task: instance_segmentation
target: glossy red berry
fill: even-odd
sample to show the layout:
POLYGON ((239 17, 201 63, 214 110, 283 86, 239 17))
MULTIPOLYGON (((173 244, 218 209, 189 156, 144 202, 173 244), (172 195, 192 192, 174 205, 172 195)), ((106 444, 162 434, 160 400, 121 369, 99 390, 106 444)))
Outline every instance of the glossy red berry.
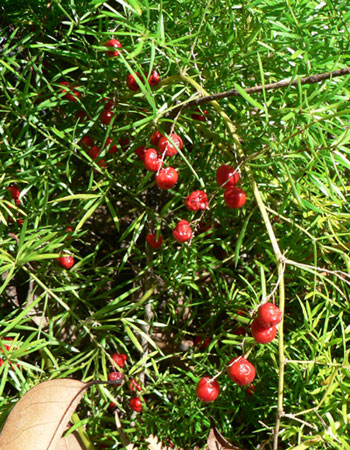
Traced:
POLYGON ((173 231, 173 236, 176 241, 180 243, 182 243, 188 241, 192 238, 192 230, 190 226, 188 221, 184 220, 180 220, 173 231))
POLYGON ((164 137, 163 136, 162 133, 161 133, 157 130, 153 133, 152 133, 150 137, 152 145, 157 146, 159 142, 160 138, 164 137))
POLYGON ((279 307, 278 307, 272 303, 265 303, 259 308, 258 315, 258 319, 261 326, 266 327, 270 327, 274 325, 276 325, 280 323, 282 319, 282 312, 279 307))
POLYGON ((100 153, 100 149, 96 146, 92 146, 89 150, 89 155, 93 160, 97 159, 100 153))
POLYGON ((216 176, 217 184, 221 187, 225 188, 226 189, 232 187, 234 187, 238 182, 240 178, 239 173, 235 171, 234 167, 227 165, 223 165, 218 168, 216 172, 216 176))
POLYGON ((236 209, 243 207, 243 206, 246 202, 246 195, 245 191, 240 188, 234 187, 226 189, 224 196, 224 199, 226 204, 229 208, 236 209))
POLYGON ((183 142, 181 138, 181 137, 174 133, 172 133, 169 137, 170 139, 164 136, 159 139, 158 144, 158 149, 162 155, 165 151, 165 155, 168 157, 171 157, 177 154, 178 150, 182 150, 183 146, 183 142))
POLYGON ((120 41, 116 39, 109 39, 104 45, 106 48, 107 46, 109 50, 107 51, 106 52, 109 57, 112 57, 120 55, 120 51, 116 50, 118 48, 122 48, 122 45, 120 41))
POLYGON ((58 260, 58 262, 62 267, 66 269, 70 269, 74 265, 75 261, 73 256, 67 255, 62 255, 58 260))
POLYGON ((151 148, 152 149, 147 149, 145 150, 144 159, 144 165, 146 169, 153 172, 157 172, 162 167, 163 163, 163 162, 159 154, 155 149, 151 148))
POLYGON ((140 391, 138 392, 142 391, 142 387, 141 386, 135 378, 130 379, 129 388, 132 392, 140 391))
POLYGON ((85 147, 90 147, 94 145, 94 143, 93 139, 89 136, 85 136, 81 139, 80 143, 85 147))
POLYGON ((196 391, 197 396, 201 401, 206 402, 211 402, 216 400, 220 392, 220 388, 219 384, 216 379, 207 376, 203 378, 202 377, 197 386, 196 391))
POLYGON ((113 144, 113 139, 111 138, 107 138, 106 140, 105 147, 109 148, 108 153, 116 153, 118 150, 118 148, 116 144, 113 144))
POLYGON ((207 194, 203 191, 202 190, 198 190, 193 192, 188 196, 187 196, 185 200, 185 204, 188 209, 192 211, 204 210, 208 208, 208 198, 207 194))
POLYGON ((265 344, 269 343, 276 337, 277 331, 275 324, 269 327, 263 327, 260 323, 257 317, 252 323, 251 328, 251 332, 256 342, 263 344, 265 344))
POLYGON ((198 109, 192 114, 192 118, 195 120, 204 122, 208 119, 205 117, 209 114, 207 110, 203 110, 203 115, 199 109, 198 109))
MULTIPOLYGON (((135 92, 140 90, 140 88, 135 78, 132 74, 129 74, 126 81, 127 85, 130 90, 135 91, 135 92)), ((142 82, 142 78, 139 73, 136 72, 135 74, 139 80, 140 81, 142 82)))
POLYGON ((123 354, 115 353, 112 356, 112 358, 117 365, 122 368, 122 366, 123 368, 127 359, 127 355, 123 354))
POLYGON ((154 233, 150 233, 146 235, 146 241, 151 248, 156 249, 160 248, 163 242, 163 238, 160 234, 157 240, 157 235, 154 233))
POLYGON ((231 379, 236 383, 241 386, 249 385, 254 380, 256 373, 255 368, 248 360, 243 357, 239 357, 230 361, 228 369, 228 373, 231 379))
POLYGON ((114 114, 112 111, 104 109, 100 114, 100 119, 103 124, 108 125, 109 125, 114 115, 114 114))
POLYGON ((145 151, 147 150, 145 146, 140 146, 136 148, 135 151, 136 154, 141 161, 144 161, 145 157, 145 151))
POLYGON ((156 174, 156 183, 158 187, 164 190, 170 189, 175 185, 178 180, 178 174, 176 170, 172 167, 167 167, 165 168, 160 170, 158 174, 157 176, 156 174))
POLYGON ((115 382, 115 384, 122 384, 124 380, 124 375, 120 372, 116 372, 110 372, 108 375, 108 380, 111 381, 115 382))
POLYGON ((159 83, 161 79, 159 73, 157 71, 153 70, 150 75, 148 79, 149 85, 151 86, 155 86, 159 83))
POLYGON ((142 410, 142 404, 141 400, 137 397, 134 397, 129 400, 129 405, 131 409, 137 412, 141 412, 142 410))

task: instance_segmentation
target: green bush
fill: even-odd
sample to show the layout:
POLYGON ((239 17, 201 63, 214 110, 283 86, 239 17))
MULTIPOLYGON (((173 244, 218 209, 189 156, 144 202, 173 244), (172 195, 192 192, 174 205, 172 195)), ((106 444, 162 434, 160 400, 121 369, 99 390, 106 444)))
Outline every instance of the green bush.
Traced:
POLYGON ((349 386, 349 204, 349 81, 346 75, 319 82, 297 83, 269 91, 263 86, 286 79, 295 80, 346 68, 349 51, 349 4, 345 1, 244 1, 128 0, 94 1, 59 0, 55 2, 7 0, 2 8, 0 74, 0 155, 1 323, 0 407, 2 422, 22 393, 47 378, 106 379, 113 368, 112 353, 127 354, 124 386, 95 386, 88 391, 77 411, 94 446, 122 447, 109 406, 111 400, 117 405, 122 424, 131 441, 141 446, 150 433, 183 449, 206 445, 212 415, 222 434, 244 448, 273 448, 277 448, 350 449, 347 435, 349 386), (177 170, 180 178, 172 190, 160 190, 134 151, 140 146, 150 147, 150 135, 157 130, 166 135, 174 131, 184 139, 184 149, 164 162, 177 170), (248 327, 260 304, 267 300, 276 301, 285 314, 276 339, 268 345, 255 344, 248 327), (247 194, 247 203, 240 209, 227 208, 215 171, 222 163, 237 166, 241 174, 239 185, 247 194), (224 371, 231 359, 246 353, 258 372, 252 390, 235 385, 224 371), (221 394, 214 403, 200 403, 195 394, 199 378, 220 373, 221 394), (144 406, 137 418, 128 406, 130 378, 142 379, 144 406), (209 209, 192 212, 185 207, 185 197, 195 190, 204 190, 209 196, 209 209), (194 236, 190 243, 178 244, 171 233, 179 220, 190 221, 194 236), (236 88, 236 95, 197 106, 187 107, 190 100, 236 88), (108 57, 104 43, 113 37, 123 43, 119 56, 108 57), (149 231, 163 235, 162 248, 153 251, 144 240, 149 231), (102 152, 94 160, 80 140, 89 135, 102 152), (100 115, 105 107, 105 98, 112 100, 113 117, 109 125, 101 124, 100 115), (141 73, 140 91, 129 91, 125 81, 129 74, 141 73), (73 268, 64 270, 56 260, 64 254, 75 256, 73 268), (153 69, 161 75, 161 82, 153 88, 146 82, 153 69), (119 149, 111 154, 106 144, 109 136, 119 149), (258 93, 246 93, 244 89, 262 85, 258 93), (191 115, 209 112, 201 122, 191 115), (211 337, 206 349, 197 340, 211 337), (20 192, 19 201, 11 195, 17 185, 20 192), (65 97, 71 86, 74 97, 65 97))

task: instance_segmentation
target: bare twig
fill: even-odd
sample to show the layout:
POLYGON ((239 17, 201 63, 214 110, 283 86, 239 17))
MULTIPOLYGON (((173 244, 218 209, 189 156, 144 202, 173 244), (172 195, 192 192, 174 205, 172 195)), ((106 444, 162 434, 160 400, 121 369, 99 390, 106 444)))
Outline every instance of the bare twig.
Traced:
MULTIPOLYGON (((252 94, 264 91, 284 88, 294 86, 318 83, 326 80, 345 75, 350 75, 350 66, 342 69, 331 72, 323 73, 301 78, 290 78, 278 81, 278 82, 262 85, 258 85, 253 87, 244 89, 247 94, 252 94)), ((196 107, 213 101, 217 101, 226 98, 241 96, 240 92, 236 89, 232 89, 230 90, 209 95, 204 95, 196 99, 190 101, 184 105, 180 105, 182 109, 186 109, 196 107)), ((177 109, 172 111, 171 116, 175 115, 178 113, 177 109)), ((167 84, 168 80, 164 80, 164 84, 167 84)))

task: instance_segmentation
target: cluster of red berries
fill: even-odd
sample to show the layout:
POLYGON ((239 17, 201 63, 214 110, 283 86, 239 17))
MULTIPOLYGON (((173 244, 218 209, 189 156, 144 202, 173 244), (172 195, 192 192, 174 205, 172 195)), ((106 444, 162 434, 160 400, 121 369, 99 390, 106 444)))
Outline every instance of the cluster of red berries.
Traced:
POLYGON ((219 186, 225 189, 224 198, 225 203, 229 208, 236 209, 241 208, 246 202, 246 194, 244 190, 236 186, 240 178, 239 174, 232 166, 226 165, 222 165, 217 169, 216 176, 217 182, 219 186))
MULTIPOLYGON (((252 334, 256 342, 264 344, 271 342, 275 337, 277 332, 276 325, 282 321, 282 311, 275 305, 271 303, 265 303, 259 308, 258 315, 254 320, 251 327, 252 334)), ((251 396, 255 389, 251 383, 255 380, 256 372, 254 365, 247 360, 243 355, 230 361, 227 368, 228 374, 233 381, 240 386, 248 386, 247 393, 251 396)), ((220 390, 220 386, 216 378, 206 376, 201 378, 197 386, 196 392, 199 399, 204 402, 212 402, 219 396, 220 390)))
MULTIPOLYGON (((133 410, 137 412, 142 412, 143 406, 142 399, 138 396, 135 395, 129 399, 129 407, 133 410)), ((124 381, 124 373, 114 370, 115 371, 110 372, 108 376, 109 381, 113 381, 116 385, 122 385, 124 381)), ((125 364, 127 360, 127 355, 118 353, 115 353, 111 356, 114 362, 119 368, 124 368, 125 364)), ((138 381, 133 377, 129 382, 128 386, 131 392, 135 394, 142 391, 142 388, 138 381)), ((112 401, 109 406, 109 410, 113 411, 116 406, 112 401)))

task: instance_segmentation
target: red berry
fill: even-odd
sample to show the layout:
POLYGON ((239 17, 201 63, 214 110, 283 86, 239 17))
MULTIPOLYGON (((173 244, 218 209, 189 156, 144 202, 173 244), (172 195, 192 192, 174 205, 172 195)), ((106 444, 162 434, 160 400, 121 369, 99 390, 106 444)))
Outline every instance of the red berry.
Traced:
POLYGON ((261 326, 268 328, 281 322, 282 318, 282 311, 277 306, 272 303, 265 303, 259 308, 258 315, 258 319, 261 326))
POLYGON ((162 166, 163 162, 159 154, 155 149, 151 148, 145 150, 144 159, 144 165, 146 169, 153 172, 157 172, 162 166))
POLYGON ((238 182, 240 178, 239 173, 235 171, 234 167, 227 165, 222 165, 217 169, 216 174, 217 184, 221 187, 225 188, 226 189, 232 187, 234 187, 238 182))
POLYGON ((182 243, 188 241, 192 238, 192 230, 190 226, 188 221, 184 220, 180 220, 173 231, 173 236, 176 241, 180 243, 182 243))
POLYGON ((114 100, 110 98, 104 97, 102 100, 102 102, 106 103, 104 105, 104 109, 106 110, 110 110, 118 103, 114 101, 114 100))
POLYGON ((234 187, 226 189, 224 196, 224 199, 226 204, 229 208, 236 209, 241 208, 246 202, 246 195, 245 191, 240 188, 234 187))
POLYGON ((117 407, 117 406, 114 402, 110 402, 108 408, 107 408, 109 412, 114 412, 114 411, 117 407))
POLYGON ((168 168, 161 169, 156 177, 156 183, 158 187, 164 190, 170 189, 171 188, 175 185, 178 180, 178 174, 176 170, 172 167, 166 167, 168 168))
POLYGON ((89 136, 85 136, 81 139, 80 143, 85 147, 90 147, 94 145, 94 143, 93 139, 89 136))
POLYGON ((187 208, 192 211, 204 210, 208 208, 208 198, 207 194, 203 191, 202 190, 198 190, 193 192, 188 196, 186 197, 185 202, 187 208))
POLYGON ((108 380, 110 381, 114 381, 117 384, 122 384, 124 380, 124 375, 120 372, 116 372, 110 372, 108 376, 108 380))
POLYGON ((178 150, 182 150, 183 146, 183 142, 181 138, 181 137, 174 133, 172 133, 169 137, 170 139, 164 136, 159 139, 158 144, 158 149, 163 155, 164 151, 167 157, 171 157, 177 154, 178 150))
POLYGON ((109 125, 114 115, 114 113, 112 111, 108 110, 103 110, 100 114, 100 119, 103 124, 108 125, 109 125))
POLYGON ((150 233, 146 235, 146 240, 147 242, 150 247, 156 249, 160 248, 163 242, 163 238, 160 234, 158 239, 157 241, 156 234, 154 233, 150 233))
POLYGON ((74 265, 75 261, 73 256, 67 255, 63 255, 58 259, 58 263, 64 268, 66 269, 70 269, 74 265))
POLYGON ((133 378, 132 380, 131 378, 129 385, 129 389, 134 392, 137 392, 134 390, 141 391, 142 389, 142 388, 135 378, 133 378))
POLYGON ((200 350, 205 350, 209 345, 211 341, 211 338, 209 337, 204 338, 204 341, 202 337, 198 336, 196 336, 194 341, 195 345, 200 345, 200 350))
POLYGON ((108 151, 108 153, 116 153, 118 150, 118 148, 116 144, 110 145, 113 143, 113 139, 112 138, 108 138, 106 139, 105 148, 110 147, 108 151))
POLYGON ((247 385, 253 382, 256 374, 255 368, 248 360, 243 357, 238 357, 230 361, 228 369, 228 373, 231 379, 239 385, 242 386, 247 385))
POLYGON ((159 73, 157 71, 153 70, 150 75, 148 79, 149 85, 151 86, 155 86, 159 83, 161 79, 159 73))
MULTIPOLYGON (((70 234, 72 234, 74 232, 72 227, 68 226, 69 227, 66 227, 65 231, 70 234)), ((67 237, 66 240, 69 241, 67 240, 71 240, 73 239, 73 235, 72 237, 71 235, 67 237)))
POLYGON ((66 94, 62 97, 70 101, 75 102, 80 98, 81 94, 76 90, 75 90, 73 86, 70 85, 70 82, 66 81, 63 81, 59 83, 60 85, 68 88, 68 92, 67 89, 62 89, 59 91, 63 94, 66 94))
POLYGON ((233 332, 236 335, 241 336, 245 336, 246 332, 245 328, 242 326, 238 326, 240 327, 235 328, 233 332))
POLYGON ((220 387, 216 379, 207 376, 202 378, 201 378, 197 386, 196 391, 197 396, 201 401, 206 402, 210 402, 215 401, 218 396, 220 392, 220 387))
POLYGON ((10 191, 12 197, 15 201, 19 200, 20 192, 21 192, 16 184, 13 184, 8 187, 8 188, 10 191))
MULTIPOLYGON (((126 81, 128 88, 133 91, 139 91, 140 89, 140 88, 135 78, 132 74, 129 74, 126 81)), ((142 82, 142 78, 139 73, 136 72, 135 74, 139 80, 140 81, 142 82)))
POLYGON ((204 122, 208 119, 205 117, 209 114, 207 110, 203 110, 203 114, 200 113, 202 112, 198 109, 192 114, 192 118, 195 120, 204 122))
POLYGON ((145 146, 140 146, 135 149, 135 152, 141 161, 144 161, 145 155, 145 151, 147 150, 145 146))
POLYGON ((89 155, 93 160, 97 159, 100 153, 100 149, 96 146, 92 146, 89 150, 89 155))
POLYGON ((116 39, 110 39, 103 45, 109 48, 108 52, 107 50, 106 52, 109 57, 119 56, 120 52, 114 49, 121 48, 122 48, 122 45, 120 41, 116 39))
POLYGON ((123 368, 127 359, 127 356, 124 354, 114 353, 112 356, 112 358, 117 365, 122 368, 122 366, 123 368))
POLYGON ((131 409, 135 411, 140 412, 142 411, 142 404, 141 400, 137 397, 134 397, 129 400, 129 405, 131 409))
POLYGON ((152 145, 157 146, 159 142, 160 138, 164 137, 163 136, 157 129, 154 133, 152 133, 150 137, 152 145))
POLYGON ((270 343, 276 336, 277 332, 276 326, 274 325, 273 325, 269 327, 263 327, 260 323, 257 317, 252 323, 251 328, 251 332, 256 342, 264 344, 270 343))

